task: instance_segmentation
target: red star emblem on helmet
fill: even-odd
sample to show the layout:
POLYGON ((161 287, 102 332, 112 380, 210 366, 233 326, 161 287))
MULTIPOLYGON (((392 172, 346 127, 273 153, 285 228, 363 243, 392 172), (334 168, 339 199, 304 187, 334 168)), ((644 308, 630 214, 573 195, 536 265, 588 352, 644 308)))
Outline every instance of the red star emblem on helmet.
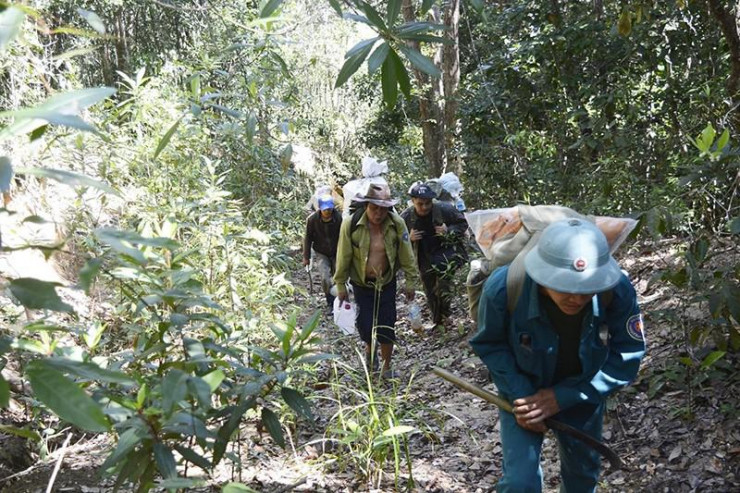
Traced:
POLYGON ((588 263, 587 263, 586 259, 585 259, 581 257, 577 257, 573 262, 573 266, 576 271, 580 272, 584 271, 587 267, 588 263))

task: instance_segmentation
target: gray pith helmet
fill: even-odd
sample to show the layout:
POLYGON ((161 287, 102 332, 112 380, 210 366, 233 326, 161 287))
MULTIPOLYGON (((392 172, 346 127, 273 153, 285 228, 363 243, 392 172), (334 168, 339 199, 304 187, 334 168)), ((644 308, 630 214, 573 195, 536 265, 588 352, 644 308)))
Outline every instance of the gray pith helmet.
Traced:
POLYGON ((614 287, 619 281, 622 274, 618 265, 609 252, 609 246, 605 236, 593 223, 579 219, 569 219, 555 222, 544 229, 537 245, 525 257, 525 271, 537 284, 559 292, 577 294, 590 294, 606 291, 614 287))

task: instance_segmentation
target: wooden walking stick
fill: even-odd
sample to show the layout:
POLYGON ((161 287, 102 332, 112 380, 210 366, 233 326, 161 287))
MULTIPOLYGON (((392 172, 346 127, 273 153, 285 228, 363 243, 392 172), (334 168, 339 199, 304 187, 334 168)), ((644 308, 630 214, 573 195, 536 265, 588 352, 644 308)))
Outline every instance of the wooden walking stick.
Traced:
MULTIPOLYGON (((548 418, 543 421, 548 428, 562 432, 584 443, 596 451, 608 461, 613 468, 627 470, 626 466, 616 453, 605 444, 597 440, 591 436, 580 430, 571 426, 551 418, 548 418)), ((450 372, 438 367, 433 367, 433 373, 461 388, 495 405, 506 412, 513 413, 513 406, 509 402, 498 395, 483 389, 480 387, 462 379, 450 372)))

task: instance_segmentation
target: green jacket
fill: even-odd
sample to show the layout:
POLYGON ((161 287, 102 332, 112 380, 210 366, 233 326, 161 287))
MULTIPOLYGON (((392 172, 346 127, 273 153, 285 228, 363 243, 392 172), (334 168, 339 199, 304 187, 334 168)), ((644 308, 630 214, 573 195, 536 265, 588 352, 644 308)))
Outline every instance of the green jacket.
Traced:
MULTIPOLYGON (((336 261, 336 268, 334 278, 338 293, 346 293, 346 282, 350 280, 357 285, 365 287, 374 287, 365 279, 365 267, 369 256, 370 234, 366 213, 363 213, 356 225, 355 231, 351 231, 351 216, 344 219, 340 230, 336 261)), ((390 268, 380 280, 383 286, 389 283, 396 275, 398 270, 402 269, 405 273, 407 290, 411 288, 416 289, 419 285, 419 275, 411 243, 409 239, 408 231, 403 220, 398 214, 390 212, 382 225, 385 245, 385 250, 390 268)))

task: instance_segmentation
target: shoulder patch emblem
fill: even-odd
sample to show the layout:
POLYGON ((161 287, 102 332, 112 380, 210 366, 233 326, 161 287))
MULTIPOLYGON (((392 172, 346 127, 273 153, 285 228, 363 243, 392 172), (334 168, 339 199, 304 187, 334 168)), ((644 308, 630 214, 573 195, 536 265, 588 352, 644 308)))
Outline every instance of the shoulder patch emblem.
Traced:
POLYGON ((626 330, 630 337, 636 340, 640 341, 644 341, 643 326, 642 314, 637 314, 632 316, 627 320, 626 325, 626 330))
POLYGON ((403 232, 402 239, 404 241, 409 241, 409 235, 406 231, 404 234, 403 232))

